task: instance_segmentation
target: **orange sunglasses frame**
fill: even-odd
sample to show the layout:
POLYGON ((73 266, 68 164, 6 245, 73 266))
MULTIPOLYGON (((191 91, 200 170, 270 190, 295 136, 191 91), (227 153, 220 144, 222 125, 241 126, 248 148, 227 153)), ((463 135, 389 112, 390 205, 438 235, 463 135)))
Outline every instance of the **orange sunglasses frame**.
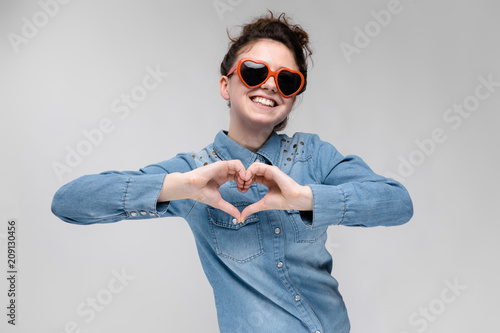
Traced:
POLYGON ((275 82, 278 89, 281 95, 286 98, 293 96, 300 92, 303 86, 305 80, 303 74, 299 71, 294 70, 287 68, 282 68, 277 71, 272 71, 268 64, 262 61, 257 60, 250 58, 243 58, 238 61, 238 63, 231 68, 226 76, 229 76, 236 71, 241 81, 249 88, 255 88, 260 86, 266 82, 270 77, 274 77, 275 82), (268 71, 268 75, 260 84, 253 86, 248 85, 242 77, 240 69, 242 64, 247 61, 251 61, 257 64, 262 64, 266 66, 268 71), (278 75, 283 71, 288 71, 295 74, 299 75, 301 79, 301 84, 295 93, 289 95, 285 95, 281 90, 279 86, 278 79, 278 75))

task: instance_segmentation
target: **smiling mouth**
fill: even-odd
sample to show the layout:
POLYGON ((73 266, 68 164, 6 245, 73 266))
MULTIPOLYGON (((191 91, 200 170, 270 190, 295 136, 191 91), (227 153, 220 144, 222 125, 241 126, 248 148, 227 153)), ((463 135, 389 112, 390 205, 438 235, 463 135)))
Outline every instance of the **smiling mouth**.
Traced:
POLYGON ((277 103, 273 100, 266 98, 258 96, 251 98, 252 102, 263 106, 272 107, 276 106, 277 103))

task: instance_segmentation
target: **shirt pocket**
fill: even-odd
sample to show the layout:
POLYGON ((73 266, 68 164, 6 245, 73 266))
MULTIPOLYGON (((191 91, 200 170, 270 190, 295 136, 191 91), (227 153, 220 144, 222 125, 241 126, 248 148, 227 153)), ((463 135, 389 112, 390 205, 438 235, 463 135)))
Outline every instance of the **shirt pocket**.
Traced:
POLYGON ((309 224, 303 221, 298 210, 287 210, 286 213, 294 229, 295 235, 295 242, 300 243, 311 243, 315 242, 319 239, 326 233, 328 227, 313 227, 312 224, 309 224))
MULTIPOLYGON (((234 217, 218 209, 207 206, 210 230, 215 251, 220 257, 227 258, 239 263, 245 263, 263 254, 264 252, 261 224, 257 214, 250 215, 243 223, 237 223, 234 217)), ((233 203, 233 205, 241 211, 245 207, 249 205, 248 203, 233 203)))

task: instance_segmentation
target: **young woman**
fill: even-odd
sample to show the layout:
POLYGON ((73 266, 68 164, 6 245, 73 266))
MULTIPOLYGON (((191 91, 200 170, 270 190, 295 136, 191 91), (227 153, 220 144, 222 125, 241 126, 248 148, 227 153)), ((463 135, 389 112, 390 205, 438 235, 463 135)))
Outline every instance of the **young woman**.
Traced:
POLYGON ((342 156, 333 146, 313 134, 297 133, 291 137, 275 132, 284 128, 297 96, 306 90, 307 79, 308 35, 299 26, 290 24, 283 14, 276 18, 272 14, 245 25, 239 38, 233 39, 221 65, 220 93, 230 104, 230 123, 228 131, 219 131, 212 143, 198 153, 184 153, 166 161, 146 167, 138 171, 113 172, 84 176, 65 185, 54 195, 52 211, 64 221, 80 224, 106 223, 129 219, 142 219, 175 216, 183 217, 192 229, 203 268, 214 291, 220 331, 233 333, 238 332, 304 332, 347 333, 350 329, 347 313, 335 279, 331 275, 332 259, 325 247, 328 225, 338 225, 370 227, 399 225, 408 221, 413 213, 412 202, 405 188, 399 182, 376 175, 358 156, 342 156))

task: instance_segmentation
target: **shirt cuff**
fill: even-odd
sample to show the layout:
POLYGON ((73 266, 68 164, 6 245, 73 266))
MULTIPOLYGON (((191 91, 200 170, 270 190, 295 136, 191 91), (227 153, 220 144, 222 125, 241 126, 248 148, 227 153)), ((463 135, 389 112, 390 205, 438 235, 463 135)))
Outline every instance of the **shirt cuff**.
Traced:
POLYGON ((159 203, 157 201, 163 185, 165 174, 154 174, 150 175, 131 176, 128 180, 123 199, 125 212, 128 219, 141 219, 158 217, 166 212, 169 202, 159 203))
POLYGON ((344 191, 338 186, 315 184, 309 184, 313 194, 313 214, 312 227, 315 228, 341 224, 344 219, 346 212, 346 197, 344 191))

